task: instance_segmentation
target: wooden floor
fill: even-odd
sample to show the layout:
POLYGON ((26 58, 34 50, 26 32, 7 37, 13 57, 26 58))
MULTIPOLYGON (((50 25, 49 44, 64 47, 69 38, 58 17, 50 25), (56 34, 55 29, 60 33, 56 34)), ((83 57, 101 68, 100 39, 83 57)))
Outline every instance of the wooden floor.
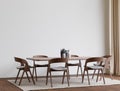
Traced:
MULTIPOLYGON (((43 90, 34 90, 37 91, 120 91, 120 85, 113 85, 109 86, 102 86, 88 87, 83 87, 71 88, 67 88, 57 89, 43 90)), ((0 79, 0 91, 22 91, 22 90, 8 82, 7 79, 0 79)), ((120 77, 118 77, 114 76, 113 79, 117 79, 120 80, 120 77)), ((107 77, 109 77, 108 75, 107 77)))
POLYGON ((22 90, 18 88, 9 82, 8 83, 7 79, 0 79, 0 91, 22 91, 22 90))

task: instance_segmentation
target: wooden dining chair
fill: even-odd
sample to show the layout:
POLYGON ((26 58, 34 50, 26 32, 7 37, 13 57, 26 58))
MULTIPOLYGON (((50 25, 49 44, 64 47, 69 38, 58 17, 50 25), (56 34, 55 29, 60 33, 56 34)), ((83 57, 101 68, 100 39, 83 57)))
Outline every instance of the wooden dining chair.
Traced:
MULTIPOLYGON (((34 68, 33 69, 33 76, 34 74, 37 82, 38 75, 37 77, 37 68, 44 67, 48 67, 48 63, 44 64, 36 63, 34 59, 33 64, 34 68)), ((48 56, 44 55, 37 55, 33 56, 33 58, 48 58, 48 56)))
MULTIPOLYGON (((82 75, 82 66, 80 58, 77 63, 72 63, 74 62, 74 60, 71 61, 73 62, 68 61, 67 66, 70 67, 71 66, 72 67, 76 66, 77 68, 77 75, 78 77, 79 69, 80 69, 82 75)), ((71 57, 80 57, 77 55, 71 55, 71 57)), ((75 61, 76 62, 76 59, 75 61)))
MULTIPOLYGON (((103 57, 90 57, 92 58, 88 58, 85 63, 84 70, 82 78, 82 82, 83 84, 85 73, 86 71, 87 73, 88 83, 90 85, 89 73, 88 72, 90 70, 94 70, 92 71, 96 70, 101 71, 101 76, 102 74, 104 84, 105 84, 104 71, 103 73, 104 67, 101 66, 103 62, 103 57), (98 65, 88 65, 95 62, 100 64, 98 65)), ((98 76, 99 74, 98 72, 96 82, 98 80, 98 76)))
MULTIPOLYGON (((110 62, 112 58, 112 56, 110 55, 105 55, 103 56, 104 60, 101 66, 104 67, 104 72, 105 74, 106 70, 109 70, 109 73, 112 80, 112 75, 110 71, 111 65, 110 67, 110 62)), ((94 72, 92 78, 93 79, 96 72, 96 70, 94 70, 94 72)), ((93 64, 95 65, 99 65, 98 62, 97 64, 93 64)), ((99 73, 99 72, 98 71, 98 73, 99 73)), ((101 79, 101 78, 100 77, 100 79, 101 79)))
POLYGON ((19 85, 21 84, 24 74, 25 72, 27 77, 27 78, 30 83, 30 78, 28 74, 28 71, 30 75, 34 85, 35 83, 35 82, 32 74, 30 68, 34 68, 33 67, 28 65, 28 62, 24 59, 18 57, 14 57, 15 61, 21 64, 20 65, 20 66, 17 67, 18 71, 15 81, 15 84, 17 82, 20 72, 23 71, 23 72, 20 78, 19 85))
MULTIPOLYGON (((49 59, 49 63, 47 71, 48 75, 47 73, 46 84, 47 86, 48 81, 48 76, 50 73, 50 79, 51 87, 53 87, 52 80, 52 76, 53 78, 52 73, 52 72, 56 72, 61 71, 65 72, 66 74, 68 85, 69 87, 69 77, 68 68, 66 64, 68 61, 68 59, 66 58, 54 58, 50 60, 49 59), (61 63, 63 63, 65 64, 61 66, 61 63), (54 63, 54 68, 53 66, 54 63)), ((62 85, 64 82, 64 76, 63 74, 62 81, 62 85)))

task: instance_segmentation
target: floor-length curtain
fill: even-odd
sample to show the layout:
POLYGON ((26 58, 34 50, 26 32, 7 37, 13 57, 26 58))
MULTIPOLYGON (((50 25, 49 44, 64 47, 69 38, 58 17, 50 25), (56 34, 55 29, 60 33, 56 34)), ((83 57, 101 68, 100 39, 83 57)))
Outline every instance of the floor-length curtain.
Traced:
POLYGON ((113 71, 115 75, 120 75, 120 11, 119 13, 120 9, 120 0, 110 0, 110 4, 111 8, 110 6, 111 14, 111 18, 110 16, 111 20, 110 22, 111 22, 110 26, 111 30, 111 39, 110 37, 111 43, 111 48, 112 46, 111 50, 112 49, 111 53, 113 56, 114 66, 113 64, 114 71, 113 71))

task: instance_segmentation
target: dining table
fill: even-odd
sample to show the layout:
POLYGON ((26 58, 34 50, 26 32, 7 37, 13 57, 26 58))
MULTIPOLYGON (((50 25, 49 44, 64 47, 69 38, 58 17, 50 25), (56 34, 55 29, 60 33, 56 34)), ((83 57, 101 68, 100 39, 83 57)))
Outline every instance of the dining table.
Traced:
MULTIPOLYGON (((49 59, 50 60, 54 58, 61 58, 59 57, 28 57, 25 59, 33 61, 33 67, 35 67, 34 64, 35 66, 35 62, 41 62, 41 64, 44 60, 45 61, 49 63, 49 59)), ((80 56, 78 57, 68 57, 68 62, 70 60, 71 61, 84 60, 84 61, 88 58, 90 57, 80 56)), ((33 71, 33 77, 34 75, 34 69, 33 71)), ((82 74, 82 73, 81 72, 81 74, 82 74)))
MULTIPOLYGON (((25 59, 35 61, 48 61, 54 58, 59 58, 57 57, 49 57, 45 58, 41 57, 28 57, 25 59)), ((68 57, 68 60, 85 60, 90 57, 80 56, 78 57, 68 57)))

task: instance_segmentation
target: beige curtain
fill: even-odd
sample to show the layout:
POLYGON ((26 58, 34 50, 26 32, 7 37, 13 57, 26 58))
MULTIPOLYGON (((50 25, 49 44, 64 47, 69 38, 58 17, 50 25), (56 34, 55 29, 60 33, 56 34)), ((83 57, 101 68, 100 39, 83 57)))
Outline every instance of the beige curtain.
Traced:
POLYGON ((120 9, 119 11, 120 7, 120 0, 110 0, 109 5, 110 14, 109 12, 110 16, 110 19, 109 17, 110 21, 109 20, 110 23, 109 25, 110 29, 111 34, 110 32, 111 36, 110 34, 111 38, 110 36, 111 44, 111 53, 113 57, 112 67, 113 69, 113 73, 116 75, 120 75, 120 25, 119 27, 120 23, 120 11, 119 13, 120 9))

